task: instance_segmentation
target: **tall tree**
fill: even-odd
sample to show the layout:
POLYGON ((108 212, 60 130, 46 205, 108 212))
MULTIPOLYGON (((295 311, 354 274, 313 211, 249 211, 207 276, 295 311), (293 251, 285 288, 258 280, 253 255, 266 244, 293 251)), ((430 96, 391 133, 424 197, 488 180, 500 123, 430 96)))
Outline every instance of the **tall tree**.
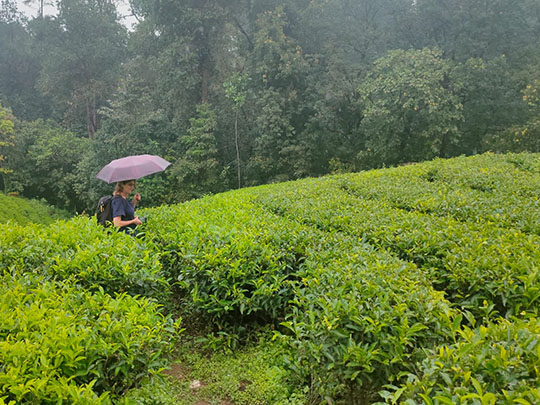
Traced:
POLYGON ((309 66, 300 47, 295 40, 287 35, 288 17, 281 6, 274 10, 265 12, 259 17, 254 49, 250 57, 252 80, 257 86, 253 94, 254 99, 252 105, 256 131, 252 156, 249 163, 249 168, 252 181, 263 182, 284 180, 302 177, 307 174, 306 148, 300 141, 298 135, 306 122, 309 112, 302 110, 306 76, 309 66))
POLYGON ((459 144, 451 146, 452 155, 465 154, 469 155, 483 152, 486 138, 515 125, 519 122, 527 121, 527 108, 521 101, 520 85, 512 73, 506 57, 499 57, 486 61, 480 58, 473 58, 456 66, 450 76, 451 82, 460 83, 458 95, 463 106, 463 114, 464 120, 459 124, 460 140, 459 144))
POLYGON ((118 69, 126 53, 127 30, 120 24, 116 8, 112 0, 57 0, 58 16, 50 20, 44 32, 46 43, 44 62, 39 84, 42 91, 53 98, 65 108, 65 119, 72 128, 77 128, 83 122, 88 136, 92 138, 99 127, 99 108, 103 105, 114 89, 117 79, 118 69))
POLYGON ((50 115, 50 101, 38 93, 35 87, 41 67, 40 56, 36 46, 36 41, 31 29, 32 23, 28 23, 25 17, 17 10, 16 3, 11 0, 3 0, 0 4, 0 96, 5 104, 9 106, 18 119, 35 119, 39 117, 46 117, 50 115))
POLYGON ((456 60, 464 61, 470 58, 479 58, 488 59, 502 55, 512 56, 522 46, 536 42, 534 32, 538 33, 538 21, 531 17, 531 5, 522 0, 449 0, 445 1, 435 0, 418 0, 413 2, 399 14, 396 14, 396 20, 403 37, 409 38, 409 45, 418 48, 427 46, 436 47, 442 50, 446 56, 456 60))
POLYGON ((187 133, 178 139, 182 150, 182 157, 176 161, 170 171, 176 182, 175 192, 177 200, 184 200, 199 197, 205 194, 222 190, 220 186, 220 168, 217 156, 218 152, 214 133, 217 125, 215 114, 207 103, 197 106, 197 113, 196 117, 190 120, 191 125, 187 133))
POLYGON ((233 101, 233 110, 235 115, 234 122, 234 134, 236 154, 238 188, 241 188, 241 165, 238 132, 238 118, 239 112, 245 103, 246 99, 246 88, 248 76, 244 74, 240 74, 236 73, 228 80, 224 84, 227 97, 233 101))
POLYGON ((443 59, 440 51, 427 49, 419 51, 415 50, 405 51, 391 51, 384 57, 377 60, 360 89, 366 105, 362 125, 365 132, 365 149, 359 155, 361 166, 366 167, 378 166, 430 159, 439 156, 446 157, 450 146, 459 140, 458 124, 463 118, 462 107, 454 84, 449 81, 449 75, 453 66, 449 62, 443 59))
MULTIPOLYGON (((13 117, 8 109, 3 108, 0 104, 0 174, 6 174, 10 172, 10 170, 6 168, 3 162, 5 158, 6 149, 14 145, 14 126, 13 117)), ((6 183, 4 178, 4 189, 6 183)))

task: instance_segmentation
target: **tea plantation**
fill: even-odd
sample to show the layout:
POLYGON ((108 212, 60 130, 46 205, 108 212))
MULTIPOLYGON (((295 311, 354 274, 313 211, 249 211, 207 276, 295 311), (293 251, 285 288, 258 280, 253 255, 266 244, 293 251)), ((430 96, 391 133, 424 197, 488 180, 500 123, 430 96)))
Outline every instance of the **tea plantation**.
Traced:
POLYGON ((0 403, 138 403, 216 403, 273 404, 369 404, 374 403, 441 404, 540 404, 540 154, 487 155, 435 161, 389 169, 311 179, 235 191, 175 205, 145 210, 144 237, 136 238, 98 228, 93 218, 80 217, 47 225, 0 225, 0 403), (162 370, 174 363, 176 357, 186 364, 185 379, 206 379, 199 391, 188 387, 189 380, 173 383, 160 377, 162 370))

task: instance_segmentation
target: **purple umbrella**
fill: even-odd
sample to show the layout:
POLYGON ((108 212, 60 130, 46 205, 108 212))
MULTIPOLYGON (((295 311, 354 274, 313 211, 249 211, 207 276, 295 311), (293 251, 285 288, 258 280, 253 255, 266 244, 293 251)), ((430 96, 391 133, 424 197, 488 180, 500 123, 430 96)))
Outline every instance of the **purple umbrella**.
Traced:
POLYGON ((108 164, 97 174, 97 178, 105 181, 109 184, 115 182, 136 179, 158 172, 165 170, 170 164, 168 161, 158 156, 145 154, 146 155, 136 155, 114 160, 108 164))

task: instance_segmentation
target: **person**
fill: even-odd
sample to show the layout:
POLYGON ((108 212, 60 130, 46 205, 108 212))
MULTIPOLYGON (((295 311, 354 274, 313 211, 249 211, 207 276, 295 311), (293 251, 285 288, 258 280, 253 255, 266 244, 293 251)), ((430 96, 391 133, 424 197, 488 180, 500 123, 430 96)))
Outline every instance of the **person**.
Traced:
POLYGON ((141 199, 139 192, 135 194, 131 203, 128 199, 129 196, 135 188, 135 180, 127 180, 125 181, 120 181, 116 184, 112 201, 112 207, 113 225, 121 231, 129 233, 134 233, 136 226, 142 224, 141 219, 137 216, 135 216, 135 210, 141 199))

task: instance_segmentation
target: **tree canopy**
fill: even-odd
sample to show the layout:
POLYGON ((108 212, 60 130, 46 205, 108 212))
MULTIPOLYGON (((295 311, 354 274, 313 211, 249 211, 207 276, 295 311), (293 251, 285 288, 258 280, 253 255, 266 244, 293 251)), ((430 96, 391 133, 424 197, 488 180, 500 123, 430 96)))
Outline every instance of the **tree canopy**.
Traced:
POLYGON ((3 188, 77 211, 92 208, 98 195, 111 191, 94 176, 109 160, 133 154, 158 154, 172 162, 170 170, 140 181, 145 205, 179 201, 233 188, 362 169, 492 151, 538 151, 540 131, 538 98, 540 54, 540 0, 439 1, 433 0, 232 0, 130 0, 130 7, 138 22, 130 32, 123 26, 114 0, 56 0, 56 15, 22 16, 13 0, 0 1, 0 99, 14 125, 8 136, 2 132, 3 188))

